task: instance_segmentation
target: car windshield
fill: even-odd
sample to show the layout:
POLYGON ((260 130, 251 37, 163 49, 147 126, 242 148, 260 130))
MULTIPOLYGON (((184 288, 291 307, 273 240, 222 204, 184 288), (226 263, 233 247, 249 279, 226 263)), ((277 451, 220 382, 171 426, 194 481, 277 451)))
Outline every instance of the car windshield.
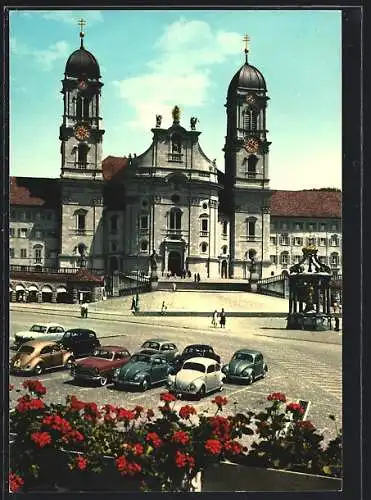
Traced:
POLYGON ((148 356, 144 354, 136 354, 132 356, 130 361, 133 362, 141 362, 150 363, 151 358, 148 356))
POLYGON ((38 324, 34 325, 30 328, 30 331, 44 333, 47 331, 47 327, 42 325, 36 325, 38 324))
POLYGON ((148 348, 152 349, 159 350, 160 346, 161 345, 157 342, 146 341, 142 346, 142 348, 148 348))
POLYGON ((182 369, 185 370, 191 370, 198 371, 204 373, 205 373, 205 366, 199 363, 193 362, 185 362, 182 369))
POLYGON ((192 347, 187 347, 184 351, 185 354, 200 353, 209 352, 210 350, 210 349, 203 346, 190 346, 192 347))
POLYGON ((242 360, 247 361, 252 363, 254 361, 254 357, 250 354, 246 353, 236 353, 233 358, 233 359, 238 360, 242 360))
POLYGON ((108 351, 100 350, 96 350, 93 355, 95 357, 102 358, 110 360, 113 360, 114 353, 108 351))
POLYGON ((34 351, 34 347, 25 345, 22 345, 18 351, 19 353, 30 354, 34 351))

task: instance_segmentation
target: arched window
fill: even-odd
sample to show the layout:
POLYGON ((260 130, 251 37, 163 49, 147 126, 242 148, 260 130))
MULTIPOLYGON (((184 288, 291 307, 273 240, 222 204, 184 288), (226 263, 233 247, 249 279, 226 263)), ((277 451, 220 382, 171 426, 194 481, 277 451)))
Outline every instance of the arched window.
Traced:
POLYGON ((41 263, 42 261, 42 245, 35 245, 34 248, 34 255, 35 263, 41 263))
POLYGON ((85 233, 86 227, 86 219, 87 211, 83 209, 78 209, 74 214, 76 218, 76 229, 78 233, 85 233))
POLYGON ((83 102, 82 97, 78 97, 76 100, 76 116, 77 120, 81 120, 83 115, 83 102))
POLYGON ((227 235, 228 229, 228 223, 227 221, 223 221, 222 233, 223 235, 227 235))
POLYGON ((86 166, 87 160, 87 155, 89 147, 85 144, 82 143, 78 145, 78 163, 80 167, 83 166, 87 167, 86 166))
POLYGON ((282 251, 280 257, 280 261, 281 265, 288 265, 289 263, 289 252, 287 251, 282 251))
POLYGON ((147 251, 148 247, 148 241, 144 240, 141 243, 141 251, 147 251))
POLYGON ((250 155, 248 158, 248 169, 247 167, 248 178, 255 178, 256 176, 256 167, 258 160, 257 156, 253 155, 250 155))
POLYGON ((202 253, 206 253, 207 251, 208 246, 207 243, 203 242, 201 244, 201 251, 202 253))
POLYGON ((140 230, 144 231, 148 231, 149 221, 149 217, 148 213, 143 213, 145 214, 140 215, 139 224, 140 230))
POLYGON ((201 226, 200 228, 201 232, 206 233, 209 231, 209 227, 208 214, 201 214, 200 217, 200 222, 201 226))
POLYGON ((257 111, 251 108, 249 108, 244 111, 243 118, 243 126, 245 130, 254 131, 257 129, 257 111))
POLYGON ((169 229, 173 230, 177 229, 181 229, 181 223, 182 213, 180 209, 174 208, 170 210, 169 219, 169 229))
POLYGON ((173 134, 172 138, 171 139, 171 148, 172 148, 171 152, 174 154, 180 154, 182 149, 182 144, 181 137, 177 134, 173 134))
POLYGON ((89 114, 90 102, 87 98, 84 98, 83 107, 83 115, 84 119, 88 119, 89 118, 89 114))
POLYGON ((333 234, 330 239, 330 246, 339 246, 339 239, 337 235, 335 234, 333 234))
POLYGON ((339 257, 338 253, 334 252, 332 254, 331 252, 330 261, 331 267, 338 267, 339 265, 339 257))

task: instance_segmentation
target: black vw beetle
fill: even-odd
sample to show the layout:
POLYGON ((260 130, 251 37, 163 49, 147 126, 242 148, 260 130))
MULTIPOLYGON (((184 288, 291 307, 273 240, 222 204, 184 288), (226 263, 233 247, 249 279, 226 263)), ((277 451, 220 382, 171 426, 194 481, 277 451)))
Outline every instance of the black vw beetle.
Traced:
POLYGON ((244 348, 236 351, 233 355, 229 363, 223 366, 222 370, 226 377, 225 382, 232 381, 242 381, 249 384, 258 378, 263 378, 267 375, 268 368, 263 358, 263 354, 259 351, 244 348))

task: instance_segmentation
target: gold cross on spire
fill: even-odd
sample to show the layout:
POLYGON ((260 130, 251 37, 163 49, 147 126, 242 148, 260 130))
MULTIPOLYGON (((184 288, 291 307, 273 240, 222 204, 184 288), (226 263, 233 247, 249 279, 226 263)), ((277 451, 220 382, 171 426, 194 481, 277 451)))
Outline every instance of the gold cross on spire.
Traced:
POLYGON ((244 50, 246 54, 248 51, 248 43, 250 40, 250 38, 246 33, 244 37, 243 36, 243 40, 245 43, 245 50, 244 50))
POLYGON ((80 27, 80 31, 82 31, 84 26, 85 24, 86 26, 86 22, 85 20, 81 18, 78 22, 78 24, 80 27))

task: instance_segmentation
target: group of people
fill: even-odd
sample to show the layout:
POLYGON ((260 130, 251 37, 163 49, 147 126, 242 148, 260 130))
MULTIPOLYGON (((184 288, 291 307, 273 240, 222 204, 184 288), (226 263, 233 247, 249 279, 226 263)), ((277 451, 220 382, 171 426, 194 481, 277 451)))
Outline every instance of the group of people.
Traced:
POLYGON ((225 328, 226 322, 226 315, 223 307, 220 312, 220 313, 216 310, 213 312, 212 317, 212 325, 213 327, 217 327, 218 319, 219 317, 219 323, 221 328, 225 328))

